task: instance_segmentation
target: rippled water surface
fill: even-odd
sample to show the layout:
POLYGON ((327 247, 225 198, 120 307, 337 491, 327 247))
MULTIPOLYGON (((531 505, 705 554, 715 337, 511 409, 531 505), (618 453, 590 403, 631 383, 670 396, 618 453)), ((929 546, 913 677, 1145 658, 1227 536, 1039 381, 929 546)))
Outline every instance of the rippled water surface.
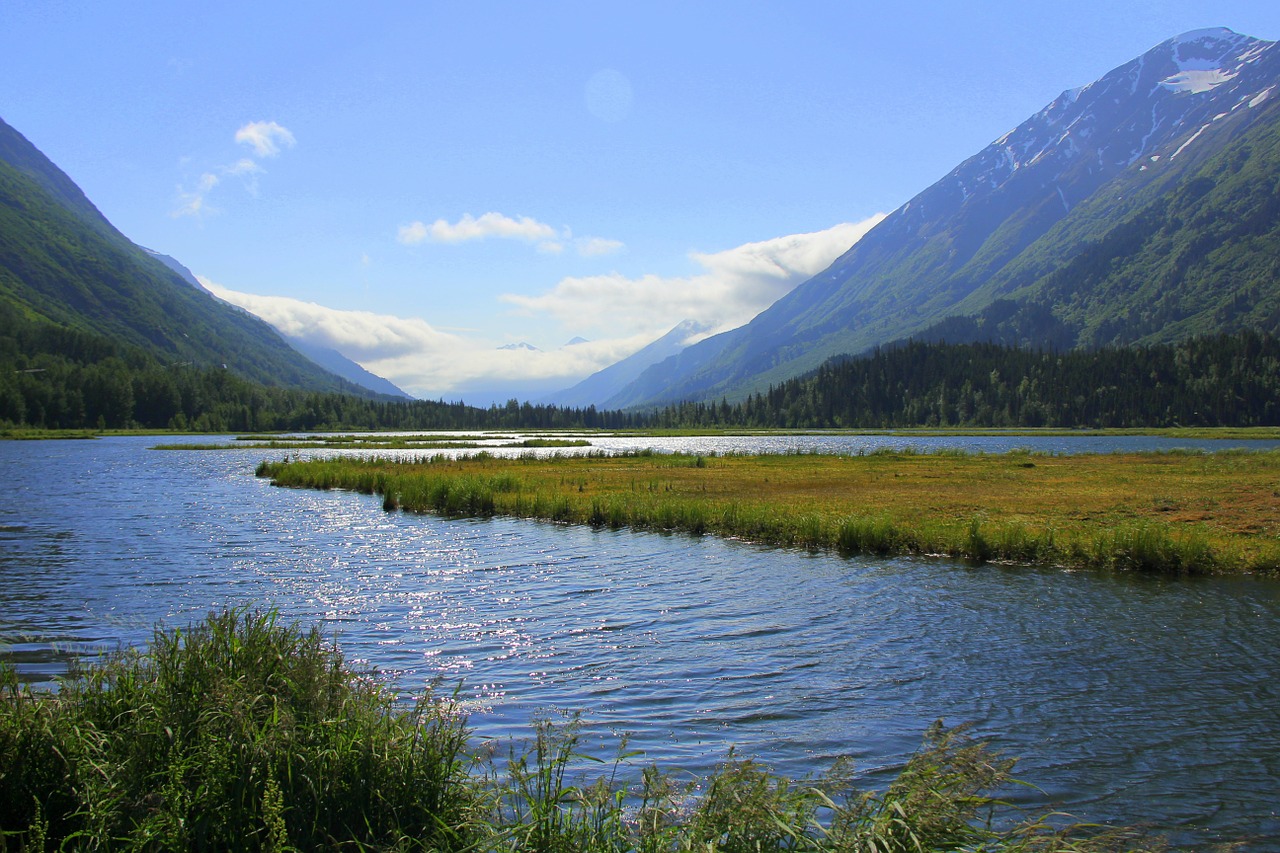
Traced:
POLYGON ((1015 794, 1023 803, 1061 805, 1083 819, 1154 823, 1185 845, 1246 840, 1252 849, 1280 849, 1280 632, 1280 583, 1246 578, 1185 581, 965 565, 931 560, 848 560, 702 538, 593 530, 511 520, 451 521, 382 511, 379 499, 345 493, 278 490, 252 476, 263 451, 168 452, 147 450, 154 440, 129 438, 81 442, 0 442, 0 654, 34 682, 55 676, 70 655, 146 641, 156 621, 179 626, 223 605, 264 604, 335 633, 347 657, 376 666, 407 693, 440 676, 450 686, 460 683, 481 736, 524 735, 532 715, 555 708, 582 710, 606 753, 615 731, 662 764, 703 772, 732 745, 794 776, 819 771, 846 753, 876 781, 908 755, 932 720, 971 721, 1009 754, 1022 756, 1018 774, 1043 789, 1015 794))

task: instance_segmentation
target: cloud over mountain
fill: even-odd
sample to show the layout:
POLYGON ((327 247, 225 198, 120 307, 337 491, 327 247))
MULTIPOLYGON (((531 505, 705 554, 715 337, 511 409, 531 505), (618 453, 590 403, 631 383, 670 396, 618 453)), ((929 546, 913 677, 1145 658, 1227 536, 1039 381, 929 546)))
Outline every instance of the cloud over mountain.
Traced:
POLYGON ((617 273, 563 279, 552 289, 539 295, 505 294, 501 299, 528 314, 551 313, 565 325, 600 333, 621 329, 627 332, 666 330, 685 319, 694 319, 722 331, 745 323, 804 280, 823 269, 885 217, 881 213, 858 223, 845 223, 817 232, 792 235, 743 245, 716 253, 693 252, 689 257, 704 270, 692 276, 665 277, 652 274, 633 278, 617 273))
MULTIPOLYGON (((332 349, 417 396, 438 398, 473 387, 555 380, 569 384, 632 355, 684 320, 692 320, 710 329, 738 326, 843 252, 882 217, 876 216, 860 223, 842 224, 823 231, 749 243, 722 252, 690 254, 704 272, 686 277, 608 275, 567 278, 540 296, 506 295, 502 299, 525 315, 551 314, 568 333, 589 335, 593 340, 564 347, 534 350, 500 348, 505 343, 441 330, 421 318, 337 309, 288 297, 257 295, 235 291, 201 277, 202 284, 218 297, 251 312, 287 334, 332 349)), ((490 230, 494 236, 518 237, 521 233, 538 234, 541 223, 494 214, 442 226, 443 235, 490 230)), ((600 241, 596 251, 617 251, 613 241, 600 241)), ((433 226, 422 225, 426 240, 433 226)))

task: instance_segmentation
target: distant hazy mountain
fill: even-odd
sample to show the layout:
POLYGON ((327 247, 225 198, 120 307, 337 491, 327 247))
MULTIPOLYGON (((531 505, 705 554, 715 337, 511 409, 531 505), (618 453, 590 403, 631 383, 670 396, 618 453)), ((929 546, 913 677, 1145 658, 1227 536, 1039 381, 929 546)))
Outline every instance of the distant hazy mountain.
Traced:
POLYGON ((294 350, 267 324, 212 297, 153 253, 140 248, 115 229, 63 172, 14 129, 0 120, 0 308, 32 321, 58 324, 101 335, 144 350, 166 361, 187 362, 199 367, 223 367, 262 384, 322 391, 370 393, 328 372, 294 350))
POLYGON ((648 368, 680 352, 689 346, 691 340, 706 334, 710 327, 692 320, 685 320, 663 336, 632 355, 588 377, 572 387, 547 396, 539 402, 566 407, 583 407, 594 405, 598 408, 607 407, 609 400, 628 384, 634 381, 648 368))
POLYGON ((649 369, 608 402, 620 406, 737 395, 807 372, 834 355, 860 353, 878 344, 913 336, 1075 346, 1169 340, 1249 326, 1280 332, 1280 53, 1275 44, 1215 28, 1170 39, 1083 88, 1069 90, 894 212, 824 271, 796 288, 744 327, 706 340, 649 369))
POLYGON ((204 287, 189 269, 171 256, 143 247, 138 247, 179 275, 182 279, 192 286, 204 292, 204 287))
MULTIPOLYGON (((388 396, 412 399, 407 393, 386 379, 374 374, 336 350, 309 342, 272 326, 279 335, 294 349, 314 363, 341 378, 370 391, 388 396)), ((208 292, 194 274, 184 265, 170 256, 142 247, 147 252, 170 268, 190 284, 203 292, 208 292)), ((233 305, 236 310, 245 310, 233 305)))
POLYGON ((280 333, 286 342, 304 356, 330 372, 352 383, 382 395, 407 399, 413 398, 390 381, 371 372, 334 349, 317 345, 296 337, 280 333))

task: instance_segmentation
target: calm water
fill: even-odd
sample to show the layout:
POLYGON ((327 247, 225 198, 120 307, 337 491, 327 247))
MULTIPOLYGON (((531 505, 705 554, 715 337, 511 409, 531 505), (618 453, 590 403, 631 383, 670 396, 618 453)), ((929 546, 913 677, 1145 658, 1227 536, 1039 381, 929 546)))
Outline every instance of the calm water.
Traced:
POLYGON ((349 658, 377 666, 398 688, 411 693, 436 677, 461 687, 481 736, 526 735, 531 716, 558 708, 583 710, 604 753, 622 731, 651 759, 699 773, 732 746, 795 776, 822 770, 837 755, 850 754, 875 782, 910 753, 932 720, 970 721, 1009 754, 1022 756, 1018 775, 1043 789, 1016 794, 1026 804, 1063 806, 1084 820, 1153 823, 1187 846, 1244 840, 1255 850, 1280 848, 1280 583, 1248 579, 1182 581, 965 565, 933 560, 847 560, 709 539, 604 531, 504 520, 461 522, 383 512, 376 497, 276 489, 251 474, 266 451, 163 452, 147 450, 155 439, 112 439, 89 442, 0 442, 0 654, 37 682, 61 672, 68 655, 146 641, 156 621, 180 626, 224 605, 264 604, 335 633, 349 658))

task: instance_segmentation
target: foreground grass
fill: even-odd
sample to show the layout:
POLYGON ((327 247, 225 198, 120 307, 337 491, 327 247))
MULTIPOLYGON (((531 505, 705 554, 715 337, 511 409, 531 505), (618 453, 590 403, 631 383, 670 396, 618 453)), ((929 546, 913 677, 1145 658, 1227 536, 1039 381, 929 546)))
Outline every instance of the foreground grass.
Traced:
POLYGON ((832 550, 845 553, 946 555, 970 560, 1191 574, 1280 571, 1280 453, 1227 452, 1072 455, 878 452, 864 456, 791 455, 695 456, 644 453, 504 459, 482 454, 460 459, 438 457, 422 462, 364 458, 262 463, 257 472, 281 486, 349 489, 383 496, 385 508, 463 516, 505 515, 608 527, 709 533, 782 546, 832 550))
POLYGON ((1091 835, 1087 826, 1053 829, 1040 821, 1006 817, 992 792, 1009 784, 1012 764, 956 729, 931 728, 922 746, 884 793, 859 790, 842 764, 820 779, 793 782, 731 755, 708 779, 688 781, 650 765, 632 787, 617 781, 622 755, 596 779, 577 779, 574 770, 595 761, 579 753, 577 724, 539 721, 528 744, 513 747, 504 763, 476 744, 454 704, 428 696, 408 710, 375 682, 352 673, 319 633, 281 624, 274 615, 231 610, 183 631, 157 631, 149 649, 122 654, 66 683, 58 694, 32 694, 5 671, 0 684, 0 850, 245 850, 622 851, 785 851, 1082 850, 1142 849, 1140 840, 1124 831, 1091 835))

